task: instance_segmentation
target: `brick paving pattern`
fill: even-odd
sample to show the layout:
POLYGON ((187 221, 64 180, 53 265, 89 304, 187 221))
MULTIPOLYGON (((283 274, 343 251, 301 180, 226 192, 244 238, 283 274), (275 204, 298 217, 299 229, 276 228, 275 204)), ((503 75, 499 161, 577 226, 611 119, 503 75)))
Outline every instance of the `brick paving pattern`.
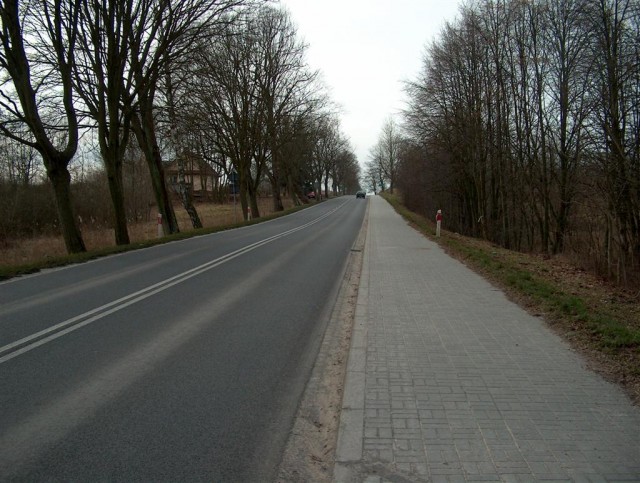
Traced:
POLYGON ((585 368, 585 362, 539 320, 508 300, 504 294, 408 226, 381 197, 371 197, 364 263, 342 411, 334 480, 339 482, 578 481, 640 481, 640 410, 616 387, 585 368))

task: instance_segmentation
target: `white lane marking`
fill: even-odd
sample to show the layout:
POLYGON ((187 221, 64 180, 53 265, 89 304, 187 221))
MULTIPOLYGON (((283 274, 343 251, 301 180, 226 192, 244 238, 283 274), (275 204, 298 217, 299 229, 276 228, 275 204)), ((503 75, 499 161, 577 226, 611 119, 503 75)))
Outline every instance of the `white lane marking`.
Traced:
POLYGON ((330 211, 305 224, 246 246, 162 281, 89 311, 6 345, 0 348, 0 354, 4 354, 0 359, 1 364, 98 320, 178 284, 219 266, 260 247, 279 239, 305 229, 321 221, 339 210, 346 203, 342 204, 330 211))
POLYGON ((39 404, 35 412, 15 421, 8 427, 0 431, 0 473, 5 481, 16 480, 23 467, 40 458, 42 454, 84 422, 93 417, 99 409, 109 404, 128 388, 145 377, 199 334, 212 322, 212 314, 220 314, 244 299, 289 260, 290 253, 283 252, 260 267, 252 277, 227 295, 205 301, 204 305, 191 308, 181 314, 166 327, 149 339, 142 342, 132 350, 97 368, 96 372, 57 398, 48 399, 39 404))

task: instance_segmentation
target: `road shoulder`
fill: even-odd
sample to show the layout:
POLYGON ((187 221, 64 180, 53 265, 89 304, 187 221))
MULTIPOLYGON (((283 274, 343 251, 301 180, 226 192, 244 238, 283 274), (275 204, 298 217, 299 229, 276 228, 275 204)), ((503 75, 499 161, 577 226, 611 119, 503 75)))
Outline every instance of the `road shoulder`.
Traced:
POLYGON ((277 482, 332 482, 338 434, 346 375, 348 370, 347 361, 353 359, 352 338, 361 276, 368 223, 369 205, 362 226, 349 254, 340 288, 321 347, 295 419, 278 472, 277 482))

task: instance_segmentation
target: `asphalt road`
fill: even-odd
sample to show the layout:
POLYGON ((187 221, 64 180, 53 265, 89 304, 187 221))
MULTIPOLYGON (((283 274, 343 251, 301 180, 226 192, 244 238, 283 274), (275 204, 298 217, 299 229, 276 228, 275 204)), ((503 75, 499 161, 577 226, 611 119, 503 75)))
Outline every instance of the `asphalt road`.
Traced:
POLYGON ((46 481, 272 481, 304 387, 312 368, 341 281, 347 256, 364 218, 366 202, 351 196, 333 199, 297 213, 259 225, 173 243, 0 283, 0 480, 46 481))

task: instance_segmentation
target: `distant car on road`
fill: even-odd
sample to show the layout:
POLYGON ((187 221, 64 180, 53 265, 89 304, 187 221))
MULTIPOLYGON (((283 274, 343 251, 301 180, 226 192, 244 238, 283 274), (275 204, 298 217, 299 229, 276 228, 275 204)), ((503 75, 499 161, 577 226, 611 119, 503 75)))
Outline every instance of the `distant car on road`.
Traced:
POLYGON ((356 198, 366 198, 366 192, 364 191, 358 191, 356 194, 356 198))

